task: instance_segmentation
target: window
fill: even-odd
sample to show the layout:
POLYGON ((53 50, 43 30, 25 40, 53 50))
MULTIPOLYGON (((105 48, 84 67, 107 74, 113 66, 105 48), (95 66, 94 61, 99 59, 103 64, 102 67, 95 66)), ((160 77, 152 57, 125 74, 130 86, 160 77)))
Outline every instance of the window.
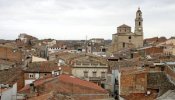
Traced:
POLYGON ((131 58, 134 58, 134 54, 132 52, 131 54, 131 58))
POLYGON ((162 71, 164 71, 164 67, 162 65, 161 70, 162 71))
POLYGON ((151 66, 150 69, 150 71, 155 71, 155 66, 151 66))
POLYGON ((105 78, 105 74, 107 74, 105 72, 101 72, 101 77, 104 78, 105 78))
POLYGON ((103 52, 106 52, 106 49, 104 48, 103 47, 101 51, 103 52))
POLYGON ((139 26, 141 26, 141 22, 139 22, 139 26))
POLYGON ((123 48, 125 48, 125 42, 123 42, 123 48))
POLYGON ((29 76, 29 78, 34 78, 34 74, 32 73, 30 73, 29 76))
POLYGON ((87 78, 88 78, 88 71, 84 71, 84 77, 87 78))
POLYGON ((55 71, 54 74, 56 76, 60 74, 59 72, 55 71))
POLYGON ((98 72, 94 71, 93 73, 93 77, 96 77, 96 73, 98 72))
POLYGON ((139 16, 141 16, 141 13, 139 13, 139 16))
POLYGON ((128 39, 131 39, 131 36, 129 36, 128 39))
POLYGON ((40 76, 39 73, 35 73, 35 79, 39 79, 40 76))

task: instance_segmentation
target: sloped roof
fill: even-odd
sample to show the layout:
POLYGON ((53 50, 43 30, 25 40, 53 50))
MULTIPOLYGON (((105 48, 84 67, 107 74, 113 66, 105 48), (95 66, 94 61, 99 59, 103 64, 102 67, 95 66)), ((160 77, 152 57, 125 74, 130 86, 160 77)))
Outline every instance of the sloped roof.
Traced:
POLYGON ((14 84, 18 79, 20 74, 21 75, 23 73, 22 69, 19 67, 13 67, 15 68, 11 68, 7 70, 0 71, 0 80, 1 84, 14 84))
MULTIPOLYGON (((55 80, 53 79, 57 79, 57 77, 47 77, 45 78, 39 79, 35 81, 34 82, 34 86, 38 86, 50 81, 55 80)), ((30 84, 27 85, 17 92, 19 92, 19 93, 28 91, 30 88, 30 84)))
POLYGON ((52 98, 53 94, 54 93, 51 92, 47 93, 37 96, 27 99, 29 100, 47 100, 51 98, 52 98))
POLYGON ((175 90, 168 90, 166 93, 161 96, 156 99, 158 100, 175 100, 175 90))
POLYGON ((118 28, 131 28, 131 27, 125 24, 118 26, 118 28))
POLYGON ((34 62, 28 65, 30 66, 24 71, 27 72, 39 72, 37 71, 42 72, 50 72, 54 70, 58 70, 59 68, 55 62, 49 61, 46 61, 42 62, 34 62))
POLYGON ((5 60, 0 60, 0 64, 13 65, 15 65, 15 62, 13 62, 5 60))
MULTIPOLYGON (((55 85, 56 90, 57 89, 58 89, 58 91, 67 93, 72 92, 72 89, 71 91, 70 86, 66 86, 63 87, 59 85, 58 84, 60 82, 64 82, 66 84, 72 84, 71 86, 76 85, 78 86, 87 88, 95 90, 99 92, 105 93, 109 93, 107 91, 96 84, 88 81, 82 80, 76 77, 70 75, 66 75, 62 74, 62 75, 55 77, 50 77, 43 79, 41 79, 34 81, 34 85, 37 86, 39 86, 44 84, 48 84, 50 85, 48 86, 53 87, 55 86, 50 86, 51 85, 55 85), (56 85, 55 83, 53 84, 49 84, 51 83, 52 83, 52 80, 58 80, 58 82, 56 85), (57 88, 57 85, 59 86, 57 88)), ((27 85, 22 89, 18 92, 20 93, 27 92, 29 92, 30 88, 29 84, 27 85)))
POLYGON ((68 75, 61 75, 58 79, 60 80, 58 81, 63 81, 67 83, 71 83, 72 84, 81 86, 93 89, 98 90, 104 92, 105 92, 107 91, 96 84, 88 81, 82 80, 76 77, 68 75))
POLYGON ((104 58, 97 56, 89 54, 84 54, 86 55, 82 55, 72 59, 69 59, 73 62, 77 62, 88 63, 94 63, 107 64, 107 60, 104 58))

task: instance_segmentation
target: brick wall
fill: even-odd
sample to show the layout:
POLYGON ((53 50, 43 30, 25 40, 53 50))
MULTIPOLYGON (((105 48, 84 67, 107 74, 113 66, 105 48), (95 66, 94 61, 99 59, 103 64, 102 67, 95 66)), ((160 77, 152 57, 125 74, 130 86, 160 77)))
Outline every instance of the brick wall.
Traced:
POLYGON ((18 78, 17 83, 17 91, 18 91, 24 87, 24 72, 21 72, 17 78, 18 78))
POLYGON ((10 48, 4 47, 0 47, 0 59, 6 59, 4 60, 14 61, 18 63, 21 63, 22 61, 22 52, 21 51, 10 48))
POLYGON ((147 86, 147 74, 145 73, 140 73, 138 74, 125 74, 121 75, 120 82, 120 95, 127 95, 131 93, 145 93, 147 89, 146 90, 147 86))
POLYGON ((175 89, 175 86, 171 83, 167 77, 164 72, 156 72, 154 73, 148 73, 148 77, 147 75, 148 79, 148 87, 146 88, 153 89, 158 89, 159 91, 159 96, 163 94, 168 90, 173 89, 175 89))
MULTIPOLYGON (((39 73, 33 73, 32 72, 30 73, 31 72, 25 72, 24 76, 25 80, 29 80, 32 79, 30 80, 37 79, 35 77, 36 76, 34 75, 39 73), (29 74, 31 74, 31 73, 33 74, 34 76, 33 78, 29 78, 29 74)), ((51 77, 53 75, 50 73, 40 73, 39 76, 41 77, 39 78, 51 77)))
POLYGON ((163 48, 157 47, 150 47, 152 48, 148 48, 144 50, 146 54, 147 55, 159 53, 163 53, 163 48))

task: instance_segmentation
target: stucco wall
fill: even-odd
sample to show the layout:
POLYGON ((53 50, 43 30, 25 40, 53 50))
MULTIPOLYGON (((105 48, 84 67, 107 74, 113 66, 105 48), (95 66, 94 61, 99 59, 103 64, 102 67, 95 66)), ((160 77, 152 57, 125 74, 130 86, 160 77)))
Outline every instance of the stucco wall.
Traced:
POLYGON ((2 94, 1 100, 16 100, 17 88, 17 83, 15 83, 12 88, 10 88, 4 91, 2 94))
POLYGON ((106 72, 106 76, 107 74, 107 68, 73 68, 72 73, 73 75, 79 77, 80 78, 84 77, 84 71, 88 71, 88 77, 93 77, 93 71, 94 71, 98 72, 96 73, 96 77, 101 77, 101 72, 106 72))

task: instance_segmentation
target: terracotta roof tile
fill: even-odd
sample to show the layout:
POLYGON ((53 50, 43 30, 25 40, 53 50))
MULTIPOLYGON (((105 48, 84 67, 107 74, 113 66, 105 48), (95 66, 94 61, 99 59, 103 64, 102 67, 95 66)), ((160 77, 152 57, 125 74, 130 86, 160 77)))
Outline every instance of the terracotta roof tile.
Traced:
POLYGON ((59 78, 60 81, 63 81, 67 83, 72 83, 73 84, 82 86, 94 89, 99 90, 105 92, 105 90, 97 85, 97 84, 83 80, 80 79, 73 76, 67 75, 61 75, 59 78))
POLYGON ((16 82, 18 78, 19 74, 20 76, 22 72, 23 74, 23 70, 19 67, 13 67, 15 68, 11 68, 7 70, 4 70, 0 71, 0 82, 3 84, 12 84, 16 82))
POLYGON ((54 71, 59 70, 59 66, 56 66, 58 65, 54 62, 50 62, 46 61, 44 62, 37 62, 31 63, 27 69, 26 68, 26 72, 39 72, 37 71, 42 72, 50 72, 54 71))
MULTIPOLYGON (((44 84, 44 83, 52 80, 57 79, 57 77, 47 77, 45 78, 39 79, 35 81, 34 80, 34 85, 37 86, 44 84)), ((18 91, 20 92, 24 92, 25 90, 25 92, 29 90, 30 88, 30 84, 27 85, 23 88, 20 90, 18 91)))
MULTIPOLYGON (((58 78, 58 83, 61 82, 63 82, 67 84, 72 84, 82 87, 84 87, 95 90, 105 93, 109 93, 107 91, 96 84, 88 81, 82 80, 73 76, 67 75, 63 75, 63 74, 57 77, 49 77, 45 79, 41 79, 34 81, 34 85, 37 86, 43 85, 45 83, 49 82, 53 80, 57 80, 58 78)), ((63 87, 59 85, 58 84, 57 88, 59 92, 68 93, 72 92, 71 91, 68 87, 63 87)), ((25 92, 29 92, 30 86, 28 85, 27 84, 24 88, 19 91, 20 93, 25 92)))

